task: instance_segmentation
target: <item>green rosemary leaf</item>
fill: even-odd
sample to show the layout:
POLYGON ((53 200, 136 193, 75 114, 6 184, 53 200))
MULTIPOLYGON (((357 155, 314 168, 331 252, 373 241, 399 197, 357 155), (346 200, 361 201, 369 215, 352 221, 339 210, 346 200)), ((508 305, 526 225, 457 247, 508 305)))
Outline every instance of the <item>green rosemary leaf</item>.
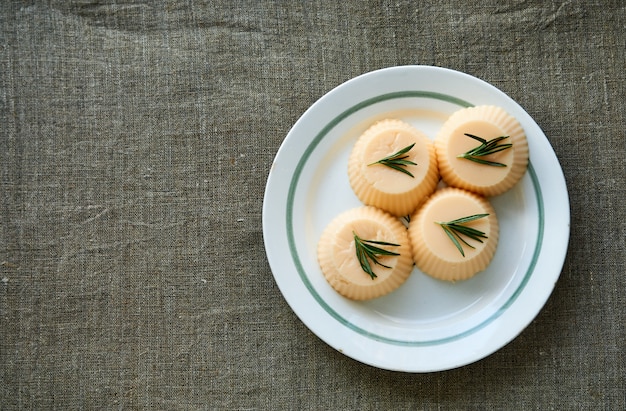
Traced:
POLYGON ((397 171, 399 171, 410 176, 414 178, 414 176, 412 173, 405 169, 397 165, 389 163, 386 163, 387 166, 397 171))
MULTIPOLYGON (((400 245, 388 242, 373 240, 362 240, 362 242, 372 244, 382 245, 389 246, 398 246, 400 245)), ((384 250, 382 250, 386 252, 388 251, 384 250)), ((391 253, 394 254, 396 253, 391 253)))
POLYGON ((370 260, 375 264, 387 268, 392 268, 386 265, 385 265, 378 261, 378 257, 383 256, 398 256, 399 254, 377 246, 389 246, 396 247, 400 245, 383 241, 369 240, 363 240, 353 231, 353 235, 355 243, 356 256, 364 272, 368 274, 373 279, 378 276, 373 271, 370 260))
POLYGON ((356 254, 359 261, 362 269, 368 274, 370 275, 372 279, 376 278, 377 276, 373 271, 369 262, 367 258, 367 255, 365 251, 361 248, 357 247, 356 254))
POLYGON ((488 238, 485 233, 472 227, 462 225, 488 216, 490 214, 477 214, 446 222, 437 222, 443 229, 446 234, 451 240, 464 258, 465 254, 463 248, 462 243, 471 248, 476 248, 468 243, 464 237, 482 243, 482 239, 486 239, 488 238))
POLYGON ((461 245, 454 234, 451 229, 450 229, 444 225, 442 225, 442 227, 444 231, 459 251, 464 258, 465 255, 463 249, 461 245))
POLYGON ((490 214, 477 214, 469 216, 450 221, 446 224, 461 224, 476 220, 485 217, 489 215, 490 214))
POLYGON ((398 156, 400 156, 407 153, 412 149, 415 144, 415 143, 412 144, 400 150, 396 153, 386 158, 390 158, 398 156))
POLYGON ((414 179, 414 175, 409 171, 405 167, 409 165, 417 165, 416 163, 409 160, 405 160, 410 156, 404 154, 409 152, 413 147, 416 144, 414 143, 408 146, 389 156, 383 158, 379 160, 367 165, 369 166, 377 164, 381 164, 408 175, 414 179))
POLYGON ((480 164, 499 167, 506 167, 506 164, 487 160, 480 158, 488 155, 497 153, 512 147, 511 143, 503 144, 498 144, 503 140, 510 136, 500 136, 488 141, 480 137, 467 133, 463 134, 480 142, 480 145, 464 153, 457 156, 459 158, 464 158, 480 164))

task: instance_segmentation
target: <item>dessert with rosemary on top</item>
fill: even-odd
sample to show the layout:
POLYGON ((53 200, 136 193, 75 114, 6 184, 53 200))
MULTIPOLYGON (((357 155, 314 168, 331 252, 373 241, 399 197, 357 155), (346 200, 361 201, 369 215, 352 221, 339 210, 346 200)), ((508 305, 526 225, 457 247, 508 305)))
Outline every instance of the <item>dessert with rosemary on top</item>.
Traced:
POLYGON ((332 220, 324 230, 318 243, 318 261, 325 277, 331 286, 341 295, 354 300, 366 300, 376 298, 389 293, 405 282, 414 266, 406 227, 395 217, 386 212, 372 206, 362 206, 343 212, 332 220))
POLYGON ((495 253, 499 236, 499 226, 495 211, 487 199, 479 195, 462 189, 449 187, 436 191, 411 217, 408 230, 414 260, 417 267, 426 274, 438 279, 450 281, 466 280, 483 270, 489 265, 495 253))
POLYGON ((494 196, 504 193, 514 186, 522 177, 527 169, 529 158, 529 151, 525 133, 519 121, 500 107, 484 105, 462 109, 452 114, 439 131, 435 139, 435 145, 441 177, 447 185, 462 188, 486 196, 494 196))
POLYGON ((356 195, 364 204, 378 207, 398 217, 410 214, 424 198, 434 191, 439 179, 435 149, 432 142, 426 135, 409 124, 399 120, 388 119, 377 122, 367 129, 359 138, 355 144, 349 158, 348 173, 350 184, 356 195))

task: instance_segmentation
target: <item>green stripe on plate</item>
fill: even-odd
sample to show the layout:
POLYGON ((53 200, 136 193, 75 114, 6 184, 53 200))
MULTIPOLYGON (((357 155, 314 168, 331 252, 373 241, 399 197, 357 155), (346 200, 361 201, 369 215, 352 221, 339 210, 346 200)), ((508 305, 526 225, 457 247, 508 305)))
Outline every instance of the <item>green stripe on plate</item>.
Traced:
POLYGON ((528 170, 535 191, 539 218, 538 232, 531 262, 520 284, 508 300, 486 320, 475 326, 463 332, 445 338, 429 340, 401 340, 389 338, 366 330, 357 326, 341 316, 319 295, 312 285, 302 265, 296 248, 293 224, 293 206, 296 190, 301 173, 312 153, 318 145, 335 126, 354 113, 364 108, 383 101, 405 98, 425 98, 444 101, 464 108, 474 106, 471 103, 446 94, 424 91, 401 91, 377 96, 363 101, 349 108, 330 121, 315 137, 304 152, 296 167, 288 190, 287 203, 286 224, 289 248, 294 263, 301 279, 309 292, 325 311, 344 326, 357 333, 371 339, 384 343, 402 346, 431 346, 447 343, 464 338, 487 326, 499 317, 511 306, 521 293, 527 284, 533 273, 540 253, 544 230, 544 209, 543 200, 539 183, 536 173, 531 163, 529 163, 528 170))

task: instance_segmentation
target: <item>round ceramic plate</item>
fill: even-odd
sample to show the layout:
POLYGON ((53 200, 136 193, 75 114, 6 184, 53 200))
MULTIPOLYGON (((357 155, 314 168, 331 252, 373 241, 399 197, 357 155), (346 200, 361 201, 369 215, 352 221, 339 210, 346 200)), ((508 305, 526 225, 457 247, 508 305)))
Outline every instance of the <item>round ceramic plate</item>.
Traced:
POLYGON ((269 173, 263 205, 263 229, 266 252, 275 279, 288 304, 307 327, 328 344, 349 357, 379 368, 409 372, 432 372, 463 366, 488 356, 515 338, 536 316, 550 295, 562 269, 569 237, 569 201, 563 173, 552 148, 539 126, 519 105, 498 89, 475 77, 448 69, 422 66, 403 66, 374 71, 355 78, 330 91, 307 110, 291 129, 279 150, 269 173), (482 104, 499 105, 520 121, 527 135, 530 151, 530 165, 522 180, 509 192, 491 199, 499 219, 501 232, 497 252, 488 268, 468 281, 452 283, 432 279, 415 268, 406 283, 389 295, 366 302, 351 301, 337 294, 326 281, 317 263, 317 242, 325 226, 342 211, 362 205, 351 190, 347 174, 348 156, 358 136, 375 121, 387 118, 397 118, 410 123, 433 138, 445 120, 457 109, 482 104))

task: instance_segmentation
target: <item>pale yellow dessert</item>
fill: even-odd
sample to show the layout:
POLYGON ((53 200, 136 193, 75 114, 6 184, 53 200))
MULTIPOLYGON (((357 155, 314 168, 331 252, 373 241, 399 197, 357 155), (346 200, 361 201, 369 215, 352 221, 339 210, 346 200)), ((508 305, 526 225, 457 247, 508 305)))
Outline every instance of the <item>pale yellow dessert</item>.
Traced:
POLYGON ((436 191, 412 217, 408 228, 415 264, 423 272, 435 278, 450 281, 464 280, 470 278, 487 267, 493 258, 498 243, 499 229, 495 211, 486 198, 459 188, 448 187, 436 191), (468 228, 483 233, 474 239, 460 232, 468 228), (447 224, 467 217, 472 221, 457 223, 458 230, 447 224), (449 236, 444 229, 444 226, 448 227, 449 236), (456 243, 451 239, 450 235, 456 238, 456 243))
POLYGON ((350 155, 348 166, 349 181, 356 195, 364 204, 378 207, 396 216, 405 216, 413 212, 422 199, 434 191, 439 179, 435 149, 433 143, 426 135, 409 124, 399 120, 389 119, 377 122, 365 131, 356 142, 350 155))
POLYGON ((379 209, 369 206, 362 206, 344 212, 335 218, 323 231, 318 244, 318 261, 325 278, 336 291, 347 298, 355 300, 366 300, 376 298, 389 293, 405 282, 413 268, 413 263, 407 230, 398 219, 379 209), (382 255, 374 253, 374 260, 363 253, 363 244, 369 248, 373 246, 398 255, 382 255), (370 273, 361 266, 365 257, 370 273), (393 245, 371 243, 371 241, 388 243, 393 245))
POLYGON ((439 131, 434 142, 436 149, 440 174, 444 182, 451 186, 460 187, 487 196, 494 196, 506 192, 519 181, 527 169, 529 152, 526 135, 519 121, 501 108, 496 106, 484 105, 462 109, 452 114, 439 131), (497 142, 492 140, 503 136, 507 137, 497 142), (485 147, 490 142, 495 143, 494 147, 485 147), (484 155, 479 154, 493 152, 495 153, 484 155))

